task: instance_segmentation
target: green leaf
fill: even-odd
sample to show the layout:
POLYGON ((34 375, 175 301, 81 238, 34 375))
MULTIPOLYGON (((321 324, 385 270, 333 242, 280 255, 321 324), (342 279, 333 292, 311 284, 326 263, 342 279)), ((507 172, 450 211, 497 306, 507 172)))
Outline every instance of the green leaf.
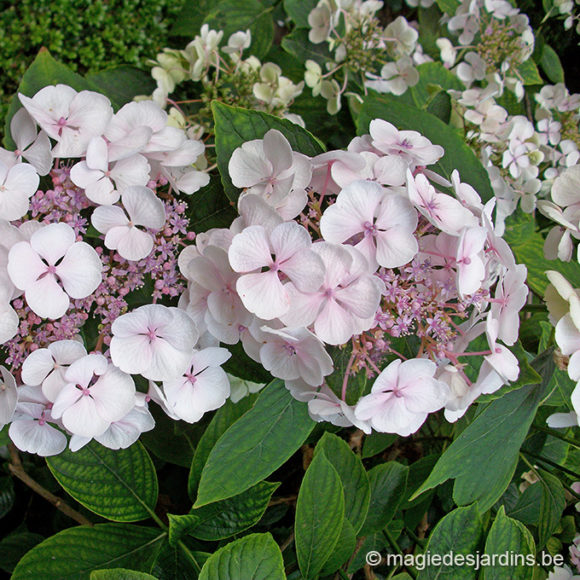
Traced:
POLYGON ((215 0, 186 0, 179 14, 176 18, 170 33, 173 36, 183 36, 188 38, 188 41, 193 39, 200 31, 205 19, 211 10, 216 4, 215 0))
POLYGON ((366 459, 372 457, 381 453, 393 444, 397 440, 398 436, 394 434, 377 432, 365 437, 362 450, 362 459, 366 459))
POLYGON ((533 580, 533 567, 535 563, 535 544, 531 533, 521 522, 506 516, 504 506, 501 506, 486 539, 485 548, 485 554, 492 555, 501 555, 508 553, 517 557, 517 562, 511 562, 507 565, 496 565, 483 568, 483 580, 503 580, 508 573, 511 580, 533 580))
POLYGON ((341 526, 345 513, 345 503, 342 484, 338 473, 323 453, 317 453, 308 468, 301 484, 296 505, 295 538, 296 550, 300 571, 305 579, 315 578, 333 553, 341 534, 341 526))
POLYGON ((176 524, 179 528, 182 523, 186 524, 188 534, 198 539, 210 541, 225 539, 248 529, 255 525, 261 518, 266 510, 272 495, 280 484, 262 481, 239 495, 193 510, 189 514, 181 516, 169 515, 170 523, 169 537, 172 542, 172 530, 175 535, 176 524))
POLYGON ((323 452, 337 472, 342 482, 345 502, 345 517, 351 524, 356 535, 365 521, 369 507, 371 493, 369 479, 360 458, 352 451, 346 442, 336 435, 326 432, 316 446, 315 453, 323 452))
MULTIPOLYGON (((42 48, 33 62, 24 74, 19 85, 18 92, 30 97, 34 96, 37 92, 48 85, 65 84, 78 91, 87 90, 93 90, 101 92, 97 87, 79 75, 75 73, 63 64, 54 59, 46 49, 42 48)), ((14 148, 15 144, 10 137, 10 122, 15 113, 22 107, 17 95, 12 98, 5 121, 5 145, 10 148, 14 148)))
MULTIPOLYGON (((483 530, 477 504, 466 507, 461 507, 454 510, 441 519, 430 534, 426 549, 426 553, 445 555, 453 552, 455 561, 458 555, 475 555, 482 540, 483 530)), ((419 572, 416 580, 433 580, 446 577, 456 580, 475 579, 478 575, 473 566, 448 564, 443 563, 439 565, 432 565, 419 572)))
POLYGON ((257 0, 245 0, 241 2, 237 0, 220 0, 211 10, 204 20, 204 24, 208 24, 210 29, 224 31, 223 44, 227 43, 227 39, 235 32, 250 30, 251 34, 251 46, 247 53, 262 59, 269 51, 272 44, 274 33, 274 25, 272 17, 272 7, 266 7, 257 0))
POLYGON ((334 549, 321 570, 320 575, 324 577, 335 572, 349 559, 356 549, 356 534, 348 520, 345 517, 339 538, 334 549))
POLYGON ((251 534, 228 544, 211 555, 202 568, 199 580, 259 580, 285 580, 284 567, 282 553, 270 534, 251 534))
POLYGON ((31 579, 54 580, 74 579, 81 580, 89 579, 92 570, 104 568, 108 569, 114 566, 125 567, 139 571, 149 572, 167 534, 158 529, 126 524, 99 524, 93 527, 80 526, 67 529, 43 541, 25 555, 14 570, 13 580, 31 579))
POLYGON ((94 441, 74 453, 67 449, 58 456, 47 458, 47 463, 52 473, 62 487, 75 499, 92 512, 114 521, 130 522, 148 518, 156 505, 158 492, 158 486, 156 472, 150 457, 142 445, 138 442, 126 449, 114 450, 108 449, 94 441))
POLYGON ((441 11, 449 15, 454 15, 456 10, 460 4, 460 0, 436 0, 436 2, 441 11))
POLYGON ((520 75, 523 82, 524 86, 535 85, 540 85, 544 83, 540 75, 537 67, 533 59, 530 58, 519 65, 518 71, 520 75))
POLYGON ((527 283, 536 294, 543 297, 548 281, 545 275, 545 270, 555 270, 559 272, 575 287, 580 286, 580 265, 576 260, 569 262, 564 262, 560 260, 545 260, 543 251, 544 241, 542 237, 536 230, 536 223, 532 215, 517 210, 507 221, 504 238, 510 246, 515 256, 517 262, 525 264, 528 270, 527 283))
POLYGON ((405 495, 408 473, 408 467, 394 461, 375 466, 368 473, 371 490, 371 498, 367 517, 359 535, 365 536, 382 530, 392 519, 405 495))
POLYGON ((432 143, 440 145, 444 148, 445 154, 438 162, 431 167, 438 173, 449 180, 454 169, 459 169, 461 181, 472 185, 484 201, 491 199, 494 195, 487 172, 471 148, 466 145, 462 136, 453 128, 449 126, 432 114, 401 103, 394 98, 387 95, 372 94, 365 98, 357 123, 357 131, 360 136, 368 132, 369 124, 374 119, 383 119, 391 123, 399 130, 412 130, 417 131, 429 139, 432 143))
POLYGON ((535 386, 526 386, 510 392, 503 397, 490 403, 444 452, 427 479, 411 499, 451 478, 455 479, 453 498, 458 505, 466 505, 478 500, 482 512, 487 511, 500 498, 512 479, 518 460, 518 452, 526 436, 539 404, 544 395, 543 388, 535 386))
POLYGON ((416 68, 419 73, 419 81, 415 86, 411 87, 410 92, 418 108, 425 108, 434 95, 439 92, 438 89, 442 89, 446 91, 451 89, 461 91, 465 90, 465 85, 452 73, 440 63, 436 62, 429 62, 420 65, 416 68))
POLYGON ((218 228, 229 227, 238 214, 225 194, 218 175, 211 175, 210 179, 210 183, 187 199, 187 204, 188 208, 186 214, 189 220, 190 229, 198 234, 206 231, 212 228, 218 228))
POLYGON ((565 494, 561 481, 553 475, 543 470, 538 470, 540 477, 540 483, 542 487, 542 494, 540 506, 540 516, 538 524, 538 549, 542 549, 558 526, 564 509, 566 505, 565 494))
POLYGON ((174 547, 168 542, 165 543, 160 552, 151 571, 159 580, 197 580, 202 567, 205 562, 209 558, 210 554, 196 550, 193 545, 194 541, 190 538, 185 538, 174 547))
POLYGON ((99 91, 106 95, 111 101, 115 109, 117 109, 128 103, 133 101, 134 97, 141 95, 151 95, 156 87, 156 83, 149 73, 143 71, 135 67, 127 65, 121 66, 89 74, 86 75, 86 80, 94 86, 99 87, 99 91))
POLYGON ((223 365, 223 369, 228 373, 240 379, 262 384, 270 382, 273 378, 271 374, 259 363, 250 358, 246 353, 241 343, 234 345, 228 345, 228 349, 232 355, 230 359, 223 365))
POLYGON ((540 508, 542 500, 543 490, 542 486, 540 482, 536 482, 525 489, 524 491, 518 499, 513 509, 509 510, 510 517, 514 518, 527 525, 534 525, 538 523, 540 519, 540 508))
POLYGON ((318 44, 311 43, 308 38, 309 28, 297 28, 287 35, 282 39, 282 48, 294 57, 298 62, 303 64, 308 60, 312 60, 318 63, 324 70, 324 65, 332 60, 332 55, 329 50, 326 42, 318 44))
POLYGON ((140 441, 150 452, 163 461, 184 467, 190 466, 195 448, 196 434, 200 429, 199 423, 189 424, 171 419, 159 406, 155 405, 151 407, 151 412, 155 420, 155 428, 141 435, 140 441))
POLYGON ((197 499, 194 507, 199 507, 240 494, 268 476, 285 462, 303 443, 315 425, 308 413, 307 406, 293 398, 281 380, 273 380, 260 394, 253 408, 231 426, 222 436, 211 451, 201 475, 197 499))
POLYGON ((286 13, 294 23, 296 27, 300 27, 309 28, 308 17, 311 11, 317 6, 318 0, 284 0, 284 8, 286 13))
POLYGON ((229 176, 228 169, 229 161, 235 149, 241 146, 244 142, 256 139, 262 139, 266 132, 271 129, 276 129, 283 133, 288 140, 293 150, 310 156, 314 156, 324 151, 323 145, 309 132, 287 120, 278 118, 266 113, 233 107, 214 101, 212 107, 215 124, 215 142, 218 166, 226 194, 231 201, 236 202, 240 192, 233 184, 229 176))
POLYGON ((7 476, 0 476, 0 519, 4 517, 12 508, 16 496, 13 484, 12 478, 7 476))
POLYGON ((45 538, 39 534, 28 532, 18 532, 6 536, 0 542, 0 569, 6 572, 11 573, 23 555, 45 538))
POLYGON ((155 577, 147 573, 121 568, 113 568, 111 569, 95 570, 90 573, 90 580, 157 580, 155 577))
POLYGON ((548 45, 544 45, 540 65, 545 74, 552 83, 565 83, 564 70, 558 55, 552 47, 548 45))
POLYGON ((188 493, 191 498, 195 497, 203 469, 211 451, 215 444, 230 426, 252 407, 257 397, 254 395, 250 395, 235 403, 229 400, 217 411, 198 443, 192 462, 188 480, 188 493))

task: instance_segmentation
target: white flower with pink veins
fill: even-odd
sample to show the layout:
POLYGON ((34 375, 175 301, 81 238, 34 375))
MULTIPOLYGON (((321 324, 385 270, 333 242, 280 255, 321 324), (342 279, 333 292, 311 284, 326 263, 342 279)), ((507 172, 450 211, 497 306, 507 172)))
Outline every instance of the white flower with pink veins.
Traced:
POLYGON ((306 205, 308 199, 306 191, 312 176, 312 166, 310 160, 304 155, 293 152, 288 141, 279 131, 272 129, 265 134, 263 139, 248 141, 234 151, 227 167, 233 183, 236 187, 243 188, 249 193, 260 195, 286 220, 296 217, 306 205))
POLYGON ((57 319, 64 315, 70 304, 70 298, 79 299, 89 296, 99 285, 102 279, 102 263, 96 251, 86 242, 77 242, 74 230, 66 223, 54 223, 36 230, 28 241, 19 242, 13 245, 9 252, 7 270, 11 280, 16 287, 23 291, 29 307, 39 316, 44 318, 57 319))
POLYGON ((408 436, 418 430, 429 414, 442 408, 447 402, 449 391, 448 385, 434 378, 437 367, 432 361, 425 359, 413 359, 403 362, 398 358, 386 367, 376 379, 370 394, 360 399, 355 409, 355 414, 358 419, 369 422, 375 430, 381 432, 396 433, 402 436, 408 436))
POLYGON ((39 183, 39 177, 34 167, 27 163, 16 163, 12 165, 7 165, 0 160, 0 219, 11 221, 16 220, 22 217, 28 212, 30 205, 29 199, 36 193, 39 183))
POLYGON ((41 385, 43 394, 49 401, 53 402, 62 388, 65 384, 65 374, 70 365, 75 361, 87 355, 86 350, 82 343, 75 340, 60 340, 49 344, 47 348, 40 348, 32 352, 23 363, 21 372, 22 380, 25 384, 33 386, 41 385))
POLYGON ((95 437, 104 433, 113 422, 121 419, 135 406, 135 385, 131 376, 123 372, 113 365, 101 354, 89 354, 73 362, 65 373, 65 385, 59 393, 52 408, 52 418, 61 419, 64 427, 72 433, 85 437, 95 437))
POLYGON ((281 319, 285 324, 295 326, 308 326, 314 322, 314 333, 324 342, 335 345, 344 344, 354 335, 370 328, 374 321, 374 315, 380 303, 382 284, 379 278, 369 273, 368 265, 362 254, 352 247, 322 242, 313 245, 313 249, 321 258, 325 267, 325 277, 319 290, 314 293, 300 293, 291 282, 287 287, 291 300, 290 311, 281 319))
POLYGON ((109 249, 117 250, 120 256, 130 261, 138 261, 147 257, 153 249, 154 241, 151 233, 141 230, 138 226, 150 229, 159 230, 164 226, 166 218, 165 207, 163 203, 154 193, 151 189, 141 186, 130 186, 125 189, 121 195, 121 201, 125 210, 115 205, 100 206, 95 209, 91 217, 91 223, 98 231, 105 234, 105 246, 109 249))
POLYGON ((443 148, 438 145, 434 145, 425 137, 415 131, 399 131, 395 126, 388 122, 381 119, 376 119, 370 122, 369 130, 372 140, 372 146, 384 154, 394 155, 398 155, 408 162, 412 170, 419 166, 425 166, 433 164, 443 156, 444 152, 443 148))
POLYGON ((113 111, 109 99, 103 95, 92 91, 84 91, 78 92, 68 86, 60 84, 55 86, 48 86, 42 89, 31 98, 19 93, 19 98, 23 105, 29 113, 40 126, 57 144, 53 150, 53 156, 57 158, 80 157, 85 153, 89 142, 92 137, 102 135, 113 115, 113 111))
POLYGON ((372 271, 379 266, 390 268, 400 267, 411 261, 418 251, 418 245, 414 234, 418 221, 417 213, 407 198, 384 189, 377 183, 365 181, 356 181, 344 188, 337 198, 335 203, 326 209, 321 219, 320 225, 322 235, 326 241, 334 243, 344 243, 352 239, 356 249, 360 251, 367 260, 372 271))
POLYGON ((199 336, 198 330, 189 315, 181 309, 155 304, 147 304, 117 318, 112 325, 112 337, 110 345, 111 358, 114 364, 126 373, 139 374, 151 380, 167 380, 181 376, 188 368, 193 350, 199 336))
POLYGON ((276 226, 269 234, 263 226, 256 225, 248 227, 234 237, 229 250, 229 259, 233 270, 242 274, 236 284, 237 291, 244 305, 248 310, 264 320, 270 320, 286 314, 290 307, 290 300, 287 289, 280 279, 280 275, 287 277, 300 291, 311 292, 318 290, 322 282, 324 274, 324 266, 320 258, 311 248, 312 242, 308 231, 294 222, 286 222, 276 226))
POLYGON ((232 355, 226 349, 217 347, 209 347, 198 351, 194 351, 186 372, 180 377, 163 382, 163 391, 165 395, 165 404, 174 415, 187 422, 192 423, 199 421, 204 413, 217 409, 223 405, 230 394, 230 385, 229 380, 225 372, 221 367, 232 355))

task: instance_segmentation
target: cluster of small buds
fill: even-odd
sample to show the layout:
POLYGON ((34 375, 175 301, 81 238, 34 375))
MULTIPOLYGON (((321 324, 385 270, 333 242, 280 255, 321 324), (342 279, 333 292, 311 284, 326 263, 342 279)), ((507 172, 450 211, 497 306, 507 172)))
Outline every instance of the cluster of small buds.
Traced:
POLYGON ((519 101, 524 97, 523 80, 519 68, 532 54, 534 47, 534 36, 527 17, 506 0, 462 0, 453 16, 448 19, 447 25, 450 32, 458 35, 458 41, 463 55, 462 62, 456 64, 457 50, 447 39, 440 39, 438 43, 444 63, 450 67, 456 65, 453 72, 469 87, 474 83, 484 83, 485 86, 494 85, 499 95, 506 88, 514 92, 519 101))
POLYGON ((262 63, 253 55, 243 59, 243 52, 251 46, 251 30, 239 31, 231 35, 226 46, 220 46, 224 32, 212 30, 205 24, 198 35, 183 50, 167 49, 157 55, 157 61, 151 61, 153 78, 157 81, 157 87, 153 93, 153 100, 163 107, 171 104, 170 115, 177 125, 186 127, 199 136, 212 130, 213 119, 210 106, 211 100, 218 100, 229 104, 267 112, 303 124, 299 116, 290 114, 288 110, 295 98, 301 94, 304 83, 295 84, 283 75, 279 66, 271 62, 262 63), (186 81, 194 81, 202 83, 199 98, 194 100, 176 101, 170 98, 178 86, 186 81), (192 111, 188 110, 187 104, 195 104, 192 111))
POLYGON ((350 0, 338 2, 331 0, 320 0, 308 16, 309 28, 309 40, 315 44, 326 42, 334 58, 324 63, 325 71, 318 62, 311 60, 306 61, 305 83, 311 88, 314 96, 320 95, 327 100, 327 111, 334 115, 341 109, 342 97, 352 87, 357 85, 383 93, 402 94, 411 86, 416 85, 420 77, 415 66, 427 60, 417 42, 418 34, 402 15, 383 28, 377 15, 384 3, 376 0, 350 0))

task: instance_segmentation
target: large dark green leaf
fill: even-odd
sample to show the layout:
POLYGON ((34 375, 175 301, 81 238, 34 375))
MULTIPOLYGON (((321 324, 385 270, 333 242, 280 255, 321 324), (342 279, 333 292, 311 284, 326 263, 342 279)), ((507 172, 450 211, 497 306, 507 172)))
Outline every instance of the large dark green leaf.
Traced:
POLYGON ((517 555, 518 561, 506 565, 497 565, 485 567, 483 571, 483 580, 503 580, 508 572, 510 580, 530 580, 534 577, 535 551, 535 544, 532 536, 528 529, 520 522, 505 515, 505 508, 501 505, 494 522, 487 536, 485 547, 485 553, 491 556, 504 554, 517 555))
POLYGON ((564 509, 566 506, 565 493, 561 481, 553 475, 543 470, 539 470, 540 482, 542 489, 542 494, 540 506, 540 515, 538 525, 538 549, 542 549, 545 545, 558 526, 564 509))
POLYGON ((544 394, 543 388, 535 386, 526 386, 510 392, 503 397, 492 402, 459 436, 443 454, 427 479, 413 497, 438 485, 451 478, 455 479, 453 498, 458 505, 466 505, 478 500, 482 512, 487 511, 501 496, 510 483, 518 461, 518 452, 526 436, 539 404, 544 394))
POLYGON ((421 64, 417 68, 419 75, 419 82, 414 86, 410 88, 410 93, 415 103, 418 108, 425 108, 434 95, 439 89, 448 90, 452 89, 460 91, 465 90, 464 84, 452 73, 440 63, 436 62, 429 62, 421 64))
POLYGON ((197 580, 202 567, 210 554, 200 551, 195 546, 195 541, 190 538, 185 538, 173 546, 167 541, 162 548, 151 572, 159 580, 197 580))
POLYGON ((296 550, 300 571, 305 579, 315 578, 333 553, 341 534, 341 526, 345 513, 345 506, 343 488, 339 475, 323 453, 318 453, 308 468, 301 485, 296 506, 295 535, 296 550))
POLYGON ((281 551, 270 534, 252 534, 230 543, 221 548, 210 557, 203 566, 199 579, 204 580, 285 580, 284 567, 281 551))
MULTIPOLYGON (((331 61, 332 57, 327 43, 314 44, 309 41, 308 36, 309 29, 305 28, 297 28, 287 35, 282 40, 282 45, 283 49, 293 56, 299 62, 303 64, 307 60, 313 60, 323 67, 325 63, 331 61)), ((310 91, 307 87, 305 90, 310 91)))
POLYGON ((90 572, 96 569, 117 567, 133 569, 139 571, 149 572, 158 553, 167 535, 158 529, 126 524, 100 524, 93 527, 81 526, 67 529, 47 539, 28 552, 18 564, 12 577, 13 580, 31 579, 56 580, 84 580, 90 578, 90 572))
POLYGON ((256 395, 250 395, 245 397, 236 403, 228 400, 225 405, 218 409, 199 441, 194 453, 188 480, 188 494, 193 499, 196 494, 201 474, 211 450, 218 440, 233 423, 247 411, 251 408, 257 397, 256 395))
POLYGON ((29 532, 17 532, 4 537, 0 542, 0 569, 6 572, 11 573, 23 555, 44 539, 41 535, 29 532))
POLYGON ((186 0, 183 4, 181 11, 175 20, 170 35, 187 37, 188 41, 193 39, 200 31, 205 19, 216 4, 216 0, 186 0))
POLYGON ((337 436, 326 432, 316 446, 315 453, 323 452, 337 472, 342 482, 344 492, 345 508, 345 517, 351 524, 355 534, 359 532, 364 522, 368 512, 371 494, 369 479, 360 458, 354 454, 346 442, 337 436))
POLYGON ((541 68, 552 83, 565 83, 564 74, 564 70, 558 55, 556 51, 550 45, 544 45, 540 62, 541 68))
POLYGON ((359 534, 364 536, 381 531, 393 517, 405 495, 408 472, 408 467, 393 461, 375 466, 368 473, 371 491, 371 497, 367 517, 359 534))
POLYGON ((400 130, 414 130, 428 138, 432 143, 440 145, 444 148, 445 154, 432 168, 441 175, 450 180, 451 172, 457 168, 462 182, 466 182, 473 186, 485 202, 494 196, 487 172, 471 148, 468 147, 463 138, 454 128, 449 126, 432 114, 398 102, 396 98, 385 95, 372 94, 365 98, 357 123, 358 135, 368 133, 369 124, 374 119, 383 119, 391 123, 400 130))
POLYGON ((121 568, 110 568, 112 569, 95 570, 90 573, 90 580, 157 580, 155 577, 147 573, 121 568))
POLYGON ((309 27, 308 20, 309 13, 317 6, 317 0, 284 0, 284 8, 287 14, 292 20, 296 27, 309 27))
POLYGON ((237 0, 222 0, 214 5, 204 21, 211 29, 224 31, 224 38, 222 42, 226 44, 230 35, 238 31, 245 31, 249 29, 251 33, 251 45, 247 53, 262 59, 268 52, 272 43, 274 32, 274 25, 272 15, 272 7, 265 6, 257 0, 245 0, 241 2, 237 0))
POLYGON ((189 514, 181 516, 169 515, 170 525, 170 541, 174 541, 172 535, 179 537, 179 532, 185 532, 196 538, 209 541, 225 539, 249 529, 261 519, 269 503, 271 496, 280 484, 262 481, 247 490, 236 496, 192 510, 189 514))
POLYGON ((288 140, 293 150, 310 156, 314 156, 324 151, 323 145, 312 135, 304 129, 286 120, 261 112, 229 106, 214 100, 212 107, 215 124, 215 139, 217 162, 225 192, 230 200, 236 202, 241 191, 233 185, 228 172, 228 164, 235 149, 241 146, 244 142, 262 138, 269 129, 276 129, 283 133, 288 140))
POLYGON ((0 476, 0 519, 2 519, 11 509, 14 503, 15 497, 15 492, 12 478, 7 476, 0 476))
POLYGON ((220 438, 211 451, 201 475, 195 508, 237 495, 264 479, 284 463, 303 443, 315 425, 308 413, 306 405, 293 398, 280 380, 275 380, 261 392, 253 408, 231 426, 220 438))
POLYGON ((478 578, 478 573, 472 565, 457 565, 457 555, 471 556, 475 555, 482 540, 482 524, 476 503, 468 507, 458 508, 443 517, 431 532, 426 549, 427 553, 443 555, 453 553, 455 557, 455 562, 449 564, 444 561, 439 565, 428 566, 418 574, 417 580, 433 580, 441 578, 451 578, 455 580, 469 580, 478 578))
POLYGON ((80 450, 74 453, 67 449, 59 455, 47 459, 47 464, 60 485, 74 498, 90 510, 97 514, 112 520, 125 522, 141 520, 149 517, 157 502, 158 488, 156 472, 150 457, 139 441, 128 448, 115 451, 104 447, 96 442, 92 442, 80 450))
POLYGON ((99 87, 99 91, 108 96, 115 108, 119 108, 125 104, 133 101, 134 97, 141 95, 151 95, 156 87, 156 84, 150 73, 143 71, 132 66, 125 65, 85 75, 86 80, 94 86, 99 87))
POLYGON ((188 208, 187 213, 191 230, 197 233, 204 232, 212 228, 218 228, 229 227, 238 214, 225 194, 220 180, 218 176, 212 175, 209 184, 197 192, 187 199, 188 208))

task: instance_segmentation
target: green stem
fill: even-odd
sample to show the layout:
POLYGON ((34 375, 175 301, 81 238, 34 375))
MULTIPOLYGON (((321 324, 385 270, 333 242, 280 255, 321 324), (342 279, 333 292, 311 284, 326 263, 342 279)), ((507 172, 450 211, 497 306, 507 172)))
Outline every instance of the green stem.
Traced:
POLYGON ((540 426, 533 425, 532 427, 533 429, 547 434, 551 436, 559 439, 575 447, 580 449, 580 444, 574 440, 570 439, 551 429, 540 426))
POLYGON ((181 548, 183 552, 186 556, 191 562, 198 573, 202 572, 201 571, 201 567, 187 546, 180 540, 178 543, 179 547, 181 548))
POLYGON ((408 528, 406 528, 406 532, 409 537, 418 545, 423 549, 426 545, 426 540, 422 539, 415 535, 415 533, 408 528))
MULTIPOLYGON (((383 533, 391 546, 397 553, 404 557, 404 554, 395 539, 391 533, 388 528, 384 528, 383 533)), ((408 566, 406 568, 409 574, 413 579, 417 579, 417 572, 414 567, 408 566)))
MULTIPOLYGON (((545 458, 535 454, 528 452, 524 450, 523 453, 534 459, 541 461, 552 467, 553 467, 563 472, 576 479, 576 480, 580 480, 580 474, 577 473, 569 469, 562 466, 557 463, 545 458)), ((530 462, 525 461, 529 465, 530 462)))

